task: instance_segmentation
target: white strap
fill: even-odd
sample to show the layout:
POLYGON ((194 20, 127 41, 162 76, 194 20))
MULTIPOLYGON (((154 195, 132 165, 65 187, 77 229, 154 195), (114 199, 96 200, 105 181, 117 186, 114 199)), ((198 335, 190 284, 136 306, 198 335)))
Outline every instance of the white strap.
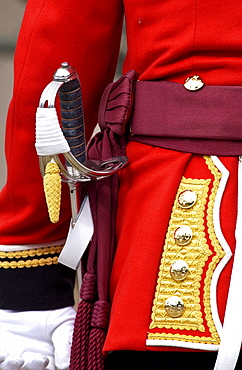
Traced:
POLYGON ((83 201, 77 220, 73 229, 71 224, 70 227, 66 242, 64 247, 58 258, 58 262, 63 264, 75 270, 79 267, 80 260, 88 245, 93 235, 94 230, 94 226, 91 211, 90 204, 88 196, 86 196, 83 201))
POLYGON ((69 152, 70 148, 64 136, 60 127, 58 118, 57 113, 55 108, 44 108, 38 107, 36 113, 36 141, 35 145, 37 152, 37 154, 41 156, 50 155, 69 152))
POLYGON ((233 265, 226 309, 221 337, 221 341, 217 358, 214 370, 231 370, 235 369, 236 364, 240 351, 242 336, 242 321, 240 313, 242 305, 242 291, 241 287, 242 281, 242 212, 242 162, 239 160, 238 177, 238 208, 236 228, 235 237, 236 235, 236 246, 233 265))

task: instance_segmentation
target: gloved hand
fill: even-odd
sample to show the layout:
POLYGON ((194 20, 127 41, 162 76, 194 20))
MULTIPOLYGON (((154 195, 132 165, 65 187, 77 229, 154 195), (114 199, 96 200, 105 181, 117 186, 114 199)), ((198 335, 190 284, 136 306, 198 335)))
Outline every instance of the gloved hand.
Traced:
POLYGON ((75 314, 75 310, 71 307, 66 308, 46 311, 25 311, 21 312, 9 310, 0 310, 0 370, 55 370, 56 366, 60 370, 68 369, 69 365, 70 353, 75 314))

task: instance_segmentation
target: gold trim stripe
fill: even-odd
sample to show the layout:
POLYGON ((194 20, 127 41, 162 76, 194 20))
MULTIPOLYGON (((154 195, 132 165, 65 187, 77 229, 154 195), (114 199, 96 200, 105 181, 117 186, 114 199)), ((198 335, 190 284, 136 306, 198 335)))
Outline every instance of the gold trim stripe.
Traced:
POLYGON ((45 259, 44 258, 38 259, 29 260, 23 261, 25 260, 13 261, 9 262, 5 261, 1 262, 0 260, 0 268, 8 269, 11 268, 11 269, 22 268, 26 267, 26 268, 42 266, 56 264, 58 264, 58 258, 57 256, 53 257, 54 258, 49 257, 45 259))
POLYGON ((170 340, 183 341, 195 343, 201 343, 201 342, 205 344, 214 344, 214 339, 213 337, 209 337, 201 336, 203 337, 198 336, 188 335, 173 334, 165 333, 148 333, 149 335, 149 339, 152 340, 170 340))
POLYGON ((213 162, 210 156, 204 156, 205 161, 209 169, 214 177, 213 186, 209 199, 207 214, 207 220, 208 232, 211 243, 214 249, 214 254, 212 260, 206 273, 206 276, 204 282, 204 302, 206 319, 211 333, 214 340, 214 344, 220 344, 220 338, 215 326, 212 315, 210 298, 211 288, 211 284, 213 273, 215 269, 220 261, 226 254, 219 242, 216 235, 214 226, 213 215, 215 199, 217 194, 222 174, 217 168, 213 162))
POLYGON ((59 253, 62 251, 63 247, 64 246, 54 246, 50 247, 47 247, 34 249, 18 251, 14 251, 8 252, 0 251, 0 258, 3 259, 11 259, 15 258, 15 259, 32 257, 36 256, 40 256, 45 255, 59 253))

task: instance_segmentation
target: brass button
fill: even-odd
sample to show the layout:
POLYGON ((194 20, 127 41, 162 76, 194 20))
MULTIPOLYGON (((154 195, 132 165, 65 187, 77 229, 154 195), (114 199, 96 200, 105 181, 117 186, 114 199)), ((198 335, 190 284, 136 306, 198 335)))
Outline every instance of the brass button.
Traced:
POLYGON ((186 208, 184 209, 190 208, 194 205, 197 199, 197 195, 194 191, 190 190, 186 190, 181 193, 180 194, 178 198, 178 203, 181 208, 186 208))
POLYGON ((175 260, 172 264, 170 268, 170 273, 173 279, 178 282, 184 280, 187 276, 189 272, 189 268, 187 263, 184 260, 180 259, 179 260, 175 260))
POLYGON ((165 303, 165 309, 168 315, 171 317, 175 318, 181 316, 185 310, 184 302, 183 301, 180 297, 176 296, 172 296, 168 298, 165 303))
POLYGON ((191 241, 193 233, 192 234, 192 230, 189 226, 185 225, 182 225, 176 229, 174 233, 174 235, 175 243, 180 246, 186 245, 191 241))
POLYGON ((204 82, 202 80, 199 76, 190 76, 192 77, 188 77, 185 81, 184 86, 187 90, 192 91, 196 91, 200 89, 204 86, 204 82))

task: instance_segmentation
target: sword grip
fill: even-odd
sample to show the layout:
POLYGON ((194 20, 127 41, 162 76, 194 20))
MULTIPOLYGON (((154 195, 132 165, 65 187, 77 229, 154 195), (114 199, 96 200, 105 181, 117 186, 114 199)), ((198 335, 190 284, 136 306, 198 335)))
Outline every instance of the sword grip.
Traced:
POLYGON ((78 161, 83 163, 86 159, 86 148, 85 137, 84 120, 82 100, 82 95, 80 83, 78 79, 74 79, 67 82, 62 85, 59 90, 59 94, 61 110, 62 123, 62 127, 63 133, 70 147, 72 153, 78 161))

